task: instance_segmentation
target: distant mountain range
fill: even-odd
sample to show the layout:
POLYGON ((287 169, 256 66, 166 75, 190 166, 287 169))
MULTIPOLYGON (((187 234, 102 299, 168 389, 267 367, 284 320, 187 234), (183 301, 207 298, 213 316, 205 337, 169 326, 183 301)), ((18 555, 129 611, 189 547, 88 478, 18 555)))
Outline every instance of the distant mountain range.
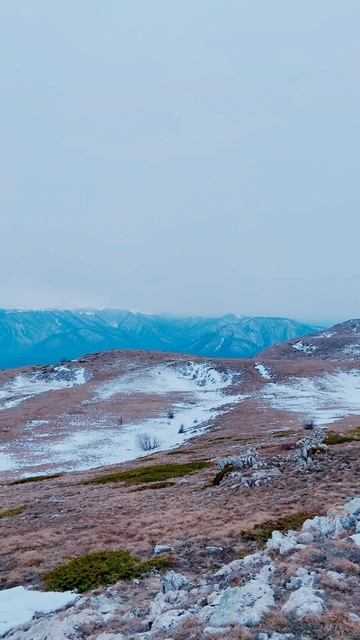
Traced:
POLYGON ((101 310, 36 310, 32 311, 0 310, 0 368, 9 368, 29 365, 53 363, 68 359, 73 359, 89 353, 114 349, 135 349, 185 353, 209 357, 230 358, 248 358, 276 344, 313 333, 321 328, 282 318, 260 317, 239 317, 231 314, 220 317, 176 317, 165 315, 149 315, 121 310, 105 309, 101 310))

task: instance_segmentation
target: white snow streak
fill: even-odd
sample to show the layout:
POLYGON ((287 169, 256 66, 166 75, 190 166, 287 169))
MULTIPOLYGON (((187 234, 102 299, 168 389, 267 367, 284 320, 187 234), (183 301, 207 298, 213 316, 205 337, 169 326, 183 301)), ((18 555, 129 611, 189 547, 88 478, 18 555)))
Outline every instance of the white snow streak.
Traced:
POLYGON ((272 378, 273 377, 271 372, 264 364, 257 362, 255 365, 255 369, 260 373, 261 377, 267 380, 271 380, 272 378))

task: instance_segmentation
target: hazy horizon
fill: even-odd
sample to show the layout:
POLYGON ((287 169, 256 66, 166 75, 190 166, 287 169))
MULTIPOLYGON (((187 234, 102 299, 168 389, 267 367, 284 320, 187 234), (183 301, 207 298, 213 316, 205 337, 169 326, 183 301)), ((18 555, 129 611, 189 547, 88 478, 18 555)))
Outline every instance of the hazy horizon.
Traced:
POLYGON ((250 2, 246 0, 163 0, 123 2, 112 0, 50 3, 46 0, 4 0, 0 5, 1 141, 0 306, 10 308, 116 308, 179 315, 221 316, 230 313, 248 316, 286 317, 315 324, 328 324, 360 316, 358 238, 360 233, 358 168, 360 93, 358 81, 360 4, 354 0, 305 0, 300 5, 281 0, 250 2))
POLYGON ((229 316, 233 316, 240 319, 243 318, 266 317, 271 318, 282 318, 296 321, 300 323, 322 327, 329 326, 352 319, 350 318, 343 318, 320 320, 312 318, 296 318, 288 316, 283 316, 277 315, 267 316, 255 314, 244 314, 236 313, 230 310, 223 313, 197 314, 174 313, 162 310, 156 311, 146 311, 139 309, 129 309, 121 307, 96 307, 92 306, 82 307, 59 307, 47 307, 0 307, 0 311, 11 312, 51 312, 62 311, 85 312, 93 312, 111 310, 111 311, 128 312, 135 314, 139 314, 147 316, 158 316, 180 318, 192 317, 197 318, 220 318, 229 316))

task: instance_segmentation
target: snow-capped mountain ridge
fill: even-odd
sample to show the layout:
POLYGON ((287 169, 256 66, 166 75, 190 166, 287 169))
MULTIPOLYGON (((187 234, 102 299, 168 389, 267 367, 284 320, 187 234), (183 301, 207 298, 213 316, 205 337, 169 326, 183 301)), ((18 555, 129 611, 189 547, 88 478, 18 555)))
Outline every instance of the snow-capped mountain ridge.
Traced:
POLYGON ((138 349, 185 353, 209 357, 232 358, 248 358, 277 343, 307 335, 318 328, 284 318, 252 317, 241 317, 231 314, 220 317, 179 317, 164 315, 150 315, 123 310, 105 309, 82 309, 78 310, 0 310, 0 368, 10 368, 25 365, 55 363, 65 359, 73 359, 89 353, 114 349, 138 349))

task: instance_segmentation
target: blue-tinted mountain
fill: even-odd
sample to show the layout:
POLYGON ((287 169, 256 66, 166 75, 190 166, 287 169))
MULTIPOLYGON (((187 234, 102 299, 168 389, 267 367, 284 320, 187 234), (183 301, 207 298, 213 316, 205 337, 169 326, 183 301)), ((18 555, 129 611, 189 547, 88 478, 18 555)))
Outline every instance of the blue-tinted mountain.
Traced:
POLYGON ((121 310, 106 309, 102 310, 36 310, 32 311, 0 310, 0 368, 9 368, 28 365, 53 363, 68 359, 74 359, 86 354, 114 349, 139 349, 186 353, 208 357, 231 358, 248 358, 275 344, 313 333, 320 328, 283 318, 257 317, 239 317, 231 314, 220 317, 178 317, 163 315, 149 315, 121 310))

